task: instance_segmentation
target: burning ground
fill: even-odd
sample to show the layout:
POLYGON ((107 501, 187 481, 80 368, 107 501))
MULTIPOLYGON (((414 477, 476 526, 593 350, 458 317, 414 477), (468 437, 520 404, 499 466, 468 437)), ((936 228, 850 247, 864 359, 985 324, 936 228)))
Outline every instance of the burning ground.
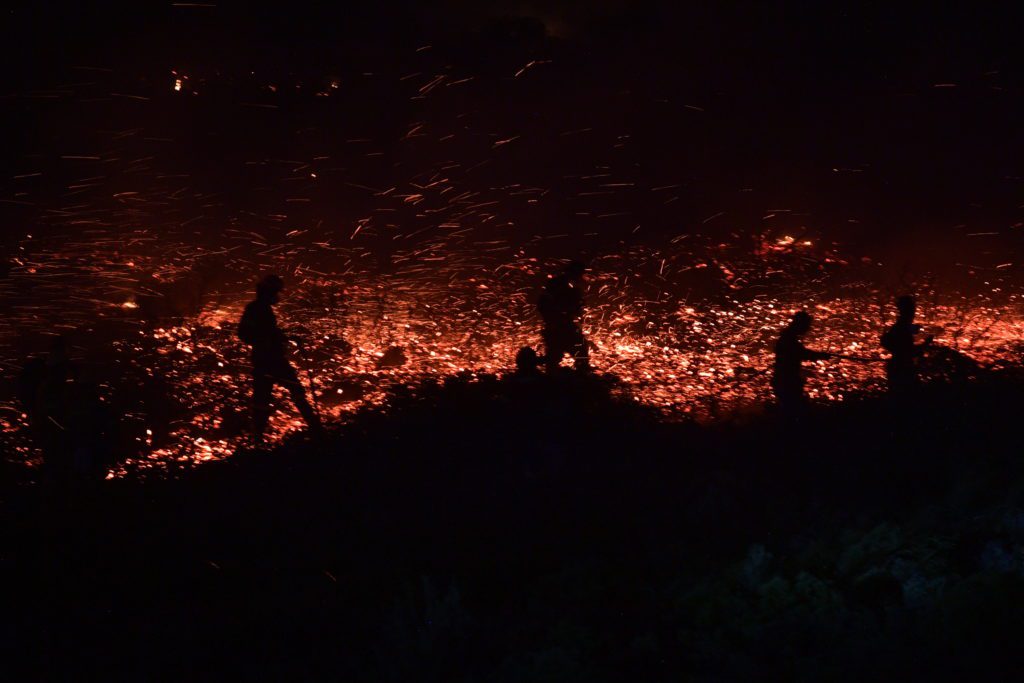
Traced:
MULTIPOLYGON (((621 390, 673 418, 712 419, 758 406, 771 398, 768 384, 772 341, 794 310, 809 309, 816 317, 812 346, 862 359, 819 362, 809 369, 812 398, 838 402, 854 393, 880 390, 885 375, 877 339, 890 315, 890 293, 866 284, 872 265, 842 263, 838 256, 781 239, 748 253, 686 239, 660 250, 645 247, 593 259, 584 329, 594 346, 595 368, 621 378, 621 390)), ((251 296, 246 287, 251 271, 236 264, 221 286, 210 285, 195 263, 232 263, 223 256, 196 255, 188 268, 159 270, 166 256, 135 253, 130 261, 75 274, 68 261, 98 262, 95 250, 72 258, 63 244, 48 260, 36 251, 31 269, 15 273, 8 282, 33 292, 33 301, 19 308, 20 324, 8 318, 8 349, 29 328, 38 340, 55 331, 66 333, 83 377, 99 384, 107 401, 123 414, 132 456, 121 471, 227 458, 245 441, 248 353, 234 333, 242 308, 251 296), (137 271, 156 273, 140 284, 137 271)), ((506 373, 519 346, 539 344, 533 298, 553 264, 529 255, 529 244, 513 260, 449 251, 444 259, 395 253, 395 273, 327 272, 297 264, 283 269, 291 283, 278 315, 296 340, 293 359, 323 413, 338 421, 363 406, 385 403, 391 389, 449 376, 506 373)), ((922 321, 938 342, 985 366, 1013 363, 1018 356, 1024 317, 1018 294, 1000 291, 953 298, 937 293, 923 297, 922 321)), ((5 403, 6 438, 18 447, 14 457, 33 461, 19 407, 5 403)), ((275 440, 302 426, 283 394, 271 426, 275 440)), ((353 264, 359 254, 337 249, 329 257, 353 264)), ((938 364, 939 374, 964 371, 959 366, 938 364)), ((19 357, 7 358, 12 370, 19 357)))
MULTIPOLYGON (((933 196, 911 220, 891 183, 903 168, 859 149, 856 139, 833 145, 835 157, 780 176, 767 164, 792 138, 741 159, 737 133, 746 104, 702 88, 667 94, 629 74, 583 64, 570 48, 553 44, 532 58, 517 47, 474 69, 425 43, 373 68, 356 66, 317 76, 177 67, 137 74, 85 64, 67 68, 60 83, 14 93, 7 100, 40 133, 20 142, 14 170, 2 185, 5 226, 0 361, 8 379, 55 334, 66 335, 80 374, 122 419, 122 450, 128 461, 111 475, 228 458, 244 441, 248 385, 246 352, 233 331, 258 275, 278 271, 290 283, 278 316, 298 341, 293 360, 324 413, 338 421, 362 407, 383 405, 392 389, 459 374, 502 374, 520 346, 540 343, 533 301, 545 278, 563 259, 585 258, 590 266, 585 324, 596 370, 621 378, 621 391, 675 419, 712 419, 759 408, 767 399, 771 344, 793 310, 809 309, 817 319, 808 344, 860 359, 822 362, 810 368, 809 392, 815 400, 834 401, 881 388, 883 373, 879 341, 893 295, 913 291, 921 297, 921 321, 948 352, 934 363, 938 375, 974 372, 969 361, 985 366, 1017 363, 1024 316, 1015 239, 1021 225, 1014 179, 997 167, 955 196, 933 196)), ((920 81, 889 115, 914 120, 918 112, 1001 112, 1020 96, 986 75, 949 89, 920 81)), ((11 388, 1 405, 7 458, 32 464, 38 460, 11 388)), ((286 400, 271 424, 275 440, 301 426, 286 400)), ((778 113, 769 112, 752 132, 780 131, 778 113)))

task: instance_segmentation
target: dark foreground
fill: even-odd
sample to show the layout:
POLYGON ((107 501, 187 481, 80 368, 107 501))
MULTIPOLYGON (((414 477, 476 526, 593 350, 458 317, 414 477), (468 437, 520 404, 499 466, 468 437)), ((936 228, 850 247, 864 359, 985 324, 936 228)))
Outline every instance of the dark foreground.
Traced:
POLYGON ((932 387, 910 406, 876 398, 815 410, 798 421, 768 414, 743 417, 712 428, 666 424, 634 404, 611 397, 608 380, 455 381, 396 399, 388 414, 369 413, 316 446, 297 439, 270 454, 250 453, 174 480, 39 487, 8 492, 3 503, 3 664, 21 680, 204 680, 543 681, 1002 679, 1024 662, 1019 646, 1024 620, 1024 473, 1019 451, 1021 380, 998 375, 964 387, 932 387))

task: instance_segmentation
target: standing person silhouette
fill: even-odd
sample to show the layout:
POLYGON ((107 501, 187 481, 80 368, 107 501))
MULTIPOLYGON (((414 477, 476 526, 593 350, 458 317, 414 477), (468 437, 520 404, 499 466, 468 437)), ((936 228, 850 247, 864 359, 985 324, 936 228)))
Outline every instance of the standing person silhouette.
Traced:
POLYGON ((588 345, 578 322, 583 313, 583 297, 582 290, 584 273, 586 269, 583 263, 575 261, 567 265, 560 274, 550 279, 546 284, 538 302, 538 309, 544 324, 542 335, 545 348, 544 361, 547 371, 551 372, 558 368, 563 357, 567 354, 572 355, 576 370, 589 370, 589 360, 588 345))
POLYGON ((886 362, 886 371, 890 393, 901 394, 911 391, 918 385, 917 360, 931 340, 930 336, 921 344, 915 343, 916 335, 920 333, 922 327, 914 322, 916 311, 916 301, 913 296, 905 295, 897 298, 895 303, 898 313, 896 322, 885 331, 881 338, 881 346, 892 355, 886 362))
POLYGON ((793 316, 790 322, 782 332, 774 347, 775 359, 771 385, 778 404, 784 411, 797 410, 806 405, 806 397, 804 392, 805 380, 802 365, 804 361, 809 361, 830 358, 832 354, 807 349, 803 344, 802 338, 809 330, 813 321, 811 314, 801 311, 793 316))
POLYGON ((248 304, 238 327, 238 336, 252 347, 252 369, 253 385, 252 408, 254 435, 257 443, 261 443, 270 417, 273 388, 275 384, 285 387, 289 392, 294 403, 310 429, 318 432, 321 427, 320 419, 308 401, 305 390, 287 356, 287 337, 278 326, 273 307, 279 300, 285 282, 276 275, 268 275, 258 283, 256 299, 248 304))

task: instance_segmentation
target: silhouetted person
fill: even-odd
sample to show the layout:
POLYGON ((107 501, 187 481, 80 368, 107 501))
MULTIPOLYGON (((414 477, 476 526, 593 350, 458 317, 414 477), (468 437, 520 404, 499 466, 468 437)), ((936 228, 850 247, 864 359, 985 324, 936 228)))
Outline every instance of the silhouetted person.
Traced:
POLYGON ((795 314, 776 342, 774 350, 775 354, 774 369, 771 384, 778 403, 784 409, 797 408, 805 404, 806 398, 804 392, 805 380, 802 367, 803 362, 828 358, 831 354, 808 349, 803 345, 802 338, 811 329, 812 317, 807 313, 802 311, 795 314))
POLYGON ((583 370, 589 369, 588 345, 578 322, 583 313, 583 300, 582 289, 585 266, 579 262, 572 262, 564 268, 562 272, 548 281, 538 301, 538 309, 544 324, 542 335, 545 347, 544 363, 549 372, 555 370, 560 364, 563 357, 568 354, 573 357, 576 369, 583 370))
POLYGON ((293 401, 310 429, 320 430, 320 420, 307 399, 305 390, 287 356, 287 337, 278 326, 273 307, 279 300, 280 293, 284 287, 282 279, 275 275, 267 275, 257 286, 257 298, 248 304, 239 325, 238 334, 241 339, 252 347, 252 363, 253 385, 252 412, 256 442, 261 442, 271 413, 272 392, 275 384, 283 386, 289 391, 293 401))
POLYGON ((916 313, 916 302, 913 296, 905 295, 896 299, 898 314, 896 322, 888 328, 881 338, 881 346, 892 355, 886 363, 886 368, 889 390, 893 393, 903 393, 911 390, 918 385, 917 358, 923 353, 924 347, 932 341, 930 337, 922 344, 916 343, 915 338, 922 328, 913 321, 916 313))
POLYGON ((528 346, 523 346, 517 353, 515 358, 516 370, 515 375, 518 377, 531 377, 539 375, 538 370, 542 360, 534 349, 528 346))

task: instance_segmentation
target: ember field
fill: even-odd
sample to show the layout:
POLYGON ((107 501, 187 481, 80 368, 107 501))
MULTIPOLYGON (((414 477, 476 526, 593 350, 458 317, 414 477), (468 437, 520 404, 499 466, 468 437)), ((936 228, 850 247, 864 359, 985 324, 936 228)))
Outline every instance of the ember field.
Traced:
MULTIPOLYGON (((635 248, 628 254, 596 257, 588 291, 589 308, 585 324, 597 370, 620 377, 625 391, 640 401, 663 408, 669 419, 690 416, 707 419, 759 405, 769 398, 768 376, 773 338, 794 310, 805 307, 816 313, 815 347, 872 360, 819 362, 811 374, 810 395, 821 400, 841 400, 852 392, 877 391, 883 378, 878 336, 887 318, 886 292, 859 282, 836 284, 858 265, 821 266, 831 259, 805 247, 782 244, 761 254, 729 255, 635 248), (714 299, 679 287, 697 274, 713 271, 701 284, 725 282, 726 269, 741 285, 721 287, 714 299), (772 297, 762 293, 767 287, 786 293, 772 297)), ((8 367, 15 368, 18 336, 40 339, 57 329, 67 333, 84 377, 101 384, 108 401, 122 410, 133 442, 127 469, 161 467, 173 462, 201 462, 230 456, 243 441, 247 379, 247 352, 233 332, 249 293, 237 281, 195 296, 173 270, 163 296, 150 296, 128 265, 73 275, 64 257, 54 255, 10 276, 12 286, 53 292, 51 303, 20 307, 21 324, 5 329, 8 367), (194 296, 195 311, 146 318, 139 312, 184 305, 194 296), (77 287, 78 279, 89 280, 92 290, 77 287)), ((297 264, 284 268, 293 284, 279 313, 297 339, 294 360, 307 382, 313 382, 321 411, 336 419, 365 405, 382 403, 390 389, 459 373, 506 373, 519 346, 539 343, 531 301, 547 269, 538 259, 524 256, 508 261, 498 258, 471 268, 453 256, 430 267, 415 262, 389 276, 353 272, 329 274, 297 264)), ((996 292, 957 299, 936 294, 924 302, 922 319, 939 344, 953 347, 983 364, 1014 362, 1019 356, 1024 317, 1017 293, 996 292)), ((5 401, 6 436, 19 447, 19 457, 33 461, 17 405, 5 401)), ((283 396, 271 427, 276 439, 302 425, 283 396)), ((124 255, 145 270, 146 255, 124 255)))
MULTIPOLYGON (((911 221, 904 205, 937 187, 888 187, 906 167, 853 161, 856 139, 832 146, 829 161, 800 157, 782 177, 767 162, 788 150, 784 139, 747 167, 721 170, 736 159, 737 102, 700 90, 666 99, 651 85, 623 95, 614 71, 565 87, 579 68, 570 52, 532 60, 514 49, 481 69, 449 63, 428 44, 411 49, 380 68, 301 76, 254 72, 235 76, 198 68, 130 71, 81 64, 65 70, 54 84, 10 93, 6 104, 38 132, 17 143, 13 172, 1 182, 4 227, 0 361, 7 379, 56 332, 67 336, 82 379, 97 384, 106 401, 123 419, 123 464, 111 476, 227 458, 244 442, 248 361, 233 329, 260 273, 281 272, 290 284, 278 315, 298 341, 293 360, 314 388, 320 410, 337 421, 364 406, 385 404, 390 390, 454 374, 506 373, 519 346, 540 343, 533 302, 545 276, 567 258, 584 258, 590 266, 585 325, 597 371, 621 378, 621 391, 663 410, 667 419, 716 419, 765 404, 772 341, 792 311, 807 308, 817 319, 808 344, 858 359, 818 363, 811 373, 811 397, 828 401, 880 389, 884 371, 878 343, 894 295, 914 290, 920 298, 920 319, 937 342, 985 366, 1018 362, 1024 312, 1015 238, 1020 226, 1015 180, 1001 166, 965 182, 963 193, 935 193, 911 221)), ((911 121, 923 109, 954 119, 1009 111, 1018 93, 995 95, 989 79, 968 82, 958 90, 920 83, 887 114, 911 121)), ((32 464, 38 460, 9 381, 0 404, 7 458, 32 464)), ((301 426, 297 416, 283 399, 271 427, 276 440, 301 426)), ((937 375, 952 368, 936 360, 937 375)), ((765 131, 779 123, 766 114, 765 131)))

